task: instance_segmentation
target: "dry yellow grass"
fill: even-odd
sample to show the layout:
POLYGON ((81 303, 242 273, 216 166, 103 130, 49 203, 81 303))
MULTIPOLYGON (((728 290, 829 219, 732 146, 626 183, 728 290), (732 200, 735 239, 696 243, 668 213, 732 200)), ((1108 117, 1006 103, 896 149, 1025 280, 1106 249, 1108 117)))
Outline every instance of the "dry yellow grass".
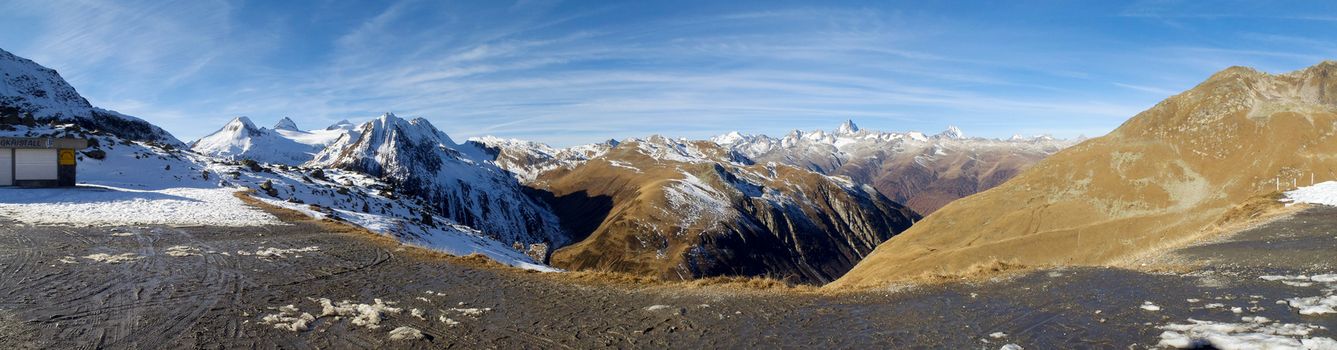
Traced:
POLYGON ((1233 223, 1255 220, 1273 212, 1267 205, 1247 203, 1276 192, 1275 178, 1296 179, 1315 173, 1318 180, 1337 179, 1337 63, 1327 62, 1299 72, 1273 76, 1242 67, 1229 68, 1189 91, 1170 98, 1137 115, 1107 136, 1093 139, 1052 156, 999 187, 949 204, 901 235, 889 240, 842 278, 827 287, 835 289, 874 287, 934 274, 965 275, 994 260, 1022 266, 1115 265, 1145 253, 1162 251, 1194 242, 1233 223))

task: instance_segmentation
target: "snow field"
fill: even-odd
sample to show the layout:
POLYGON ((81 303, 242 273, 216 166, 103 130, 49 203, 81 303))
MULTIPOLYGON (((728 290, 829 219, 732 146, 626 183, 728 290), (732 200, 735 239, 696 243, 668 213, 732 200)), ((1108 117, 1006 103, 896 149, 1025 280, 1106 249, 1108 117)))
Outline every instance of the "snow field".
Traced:
POLYGON ((148 191, 108 186, 87 185, 74 188, 26 189, 8 188, 0 189, 0 215, 31 225, 109 226, 130 225, 201 225, 224 226, 258 226, 283 224, 277 218, 247 205, 233 195, 239 189, 229 188, 172 188, 148 191))

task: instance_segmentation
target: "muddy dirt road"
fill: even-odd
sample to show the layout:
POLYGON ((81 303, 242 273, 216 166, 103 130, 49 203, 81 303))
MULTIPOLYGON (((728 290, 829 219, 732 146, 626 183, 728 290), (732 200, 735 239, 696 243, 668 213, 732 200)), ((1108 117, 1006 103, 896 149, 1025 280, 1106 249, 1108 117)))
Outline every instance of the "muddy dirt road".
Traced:
POLYGON ((1334 274, 1337 269, 1337 208, 1316 208, 1216 243, 1180 250, 1175 254, 1212 263, 1188 273, 1151 274, 1115 269, 1086 268, 1041 271, 1003 280, 944 285, 836 296, 663 287, 637 288, 565 283, 533 274, 479 267, 355 233, 337 233, 312 223, 260 228, 170 227, 71 228, 26 226, 0 219, 0 348, 599 348, 724 348, 757 347, 808 348, 997 348, 1010 342, 1029 348, 1153 348, 1169 325, 1205 321, 1240 324, 1243 317, 1264 316, 1269 322, 1320 326, 1294 338, 1337 337, 1337 314, 1302 315, 1282 300, 1331 294, 1329 284, 1259 277, 1334 274))

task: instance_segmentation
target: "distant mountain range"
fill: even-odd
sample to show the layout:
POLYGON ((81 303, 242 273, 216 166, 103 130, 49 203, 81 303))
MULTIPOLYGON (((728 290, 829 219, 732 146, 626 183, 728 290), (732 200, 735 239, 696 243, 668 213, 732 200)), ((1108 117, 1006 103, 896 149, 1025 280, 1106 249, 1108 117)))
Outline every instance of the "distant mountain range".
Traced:
POLYGON ((966 137, 956 126, 933 136, 918 132, 885 132, 860 129, 851 121, 846 121, 833 132, 817 130, 807 132, 795 130, 778 139, 764 135, 747 135, 735 132, 715 137, 713 141, 758 162, 773 162, 801 167, 824 174, 849 177, 853 182, 871 185, 893 200, 905 204, 919 213, 928 215, 950 202, 997 186, 1042 159, 1080 141, 1057 140, 1047 136, 1025 137, 1017 136, 1004 140, 966 137))
MULTIPOLYGON (((882 244, 947 203, 994 187, 1075 142, 1036 137, 1004 140, 969 138, 956 127, 935 135, 862 130, 849 120, 833 131, 794 131, 781 138, 731 132, 705 141, 654 136, 558 149, 536 142, 485 137, 458 143, 423 119, 405 119, 389 113, 359 124, 343 121, 322 129, 304 130, 286 117, 270 128, 256 126, 248 117, 236 117, 217 131, 187 145, 194 155, 177 154, 184 145, 165 131, 142 120, 93 107, 52 70, 0 50, 0 67, 7 75, 0 89, 0 110, 49 123, 51 132, 104 132, 109 143, 135 143, 136 155, 152 152, 183 163, 165 169, 229 169, 236 174, 214 179, 207 171, 182 174, 169 170, 161 175, 184 181, 215 181, 216 186, 245 186, 278 203, 310 203, 324 216, 336 217, 407 242, 455 253, 483 252, 499 260, 545 262, 564 269, 617 271, 677 280, 714 276, 766 276, 819 284, 839 278, 882 244)), ((110 152, 131 151, 107 147, 110 152)))

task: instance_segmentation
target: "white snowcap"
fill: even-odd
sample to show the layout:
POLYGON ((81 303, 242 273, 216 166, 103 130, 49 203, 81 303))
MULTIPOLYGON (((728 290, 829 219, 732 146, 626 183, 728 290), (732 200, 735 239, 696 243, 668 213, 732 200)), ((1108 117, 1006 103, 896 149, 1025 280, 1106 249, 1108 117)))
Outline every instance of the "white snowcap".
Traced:
POLYGON ((962 130, 955 126, 949 126, 946 130, 938 134, 939 137, 950 139, 961 139, 965 138, 965 134, 962 130))
POLYGON ((278 130, 282 130, 301 131, 294 122, 289 118, 285 117, 280 120, 274 125, 273 129, 278 130))
POLYGON ((726 134, 717 136, 711 140, 717 144, 726 146, 735 144, 744 140, 745 140, 746 136, 741 133, 737 131, 733 131, 726 134))
POLYGON ((327 130, 347 129, 351 129, 355 126, 351 122, 346 119, 344 119, 325 128, 327 130))
POLYGON ((256 131, 258 129, 254 124, 248 117, 244 116, 240 116, 233 119, 228 123, 224 126, 223 130, 233 131, 242 130, 256 131))
POLYGON ((837 130, 837 134, 852 134, 857 132, 860 130, 856 124, 851 120, 847 120, 841 124, 837 130))

